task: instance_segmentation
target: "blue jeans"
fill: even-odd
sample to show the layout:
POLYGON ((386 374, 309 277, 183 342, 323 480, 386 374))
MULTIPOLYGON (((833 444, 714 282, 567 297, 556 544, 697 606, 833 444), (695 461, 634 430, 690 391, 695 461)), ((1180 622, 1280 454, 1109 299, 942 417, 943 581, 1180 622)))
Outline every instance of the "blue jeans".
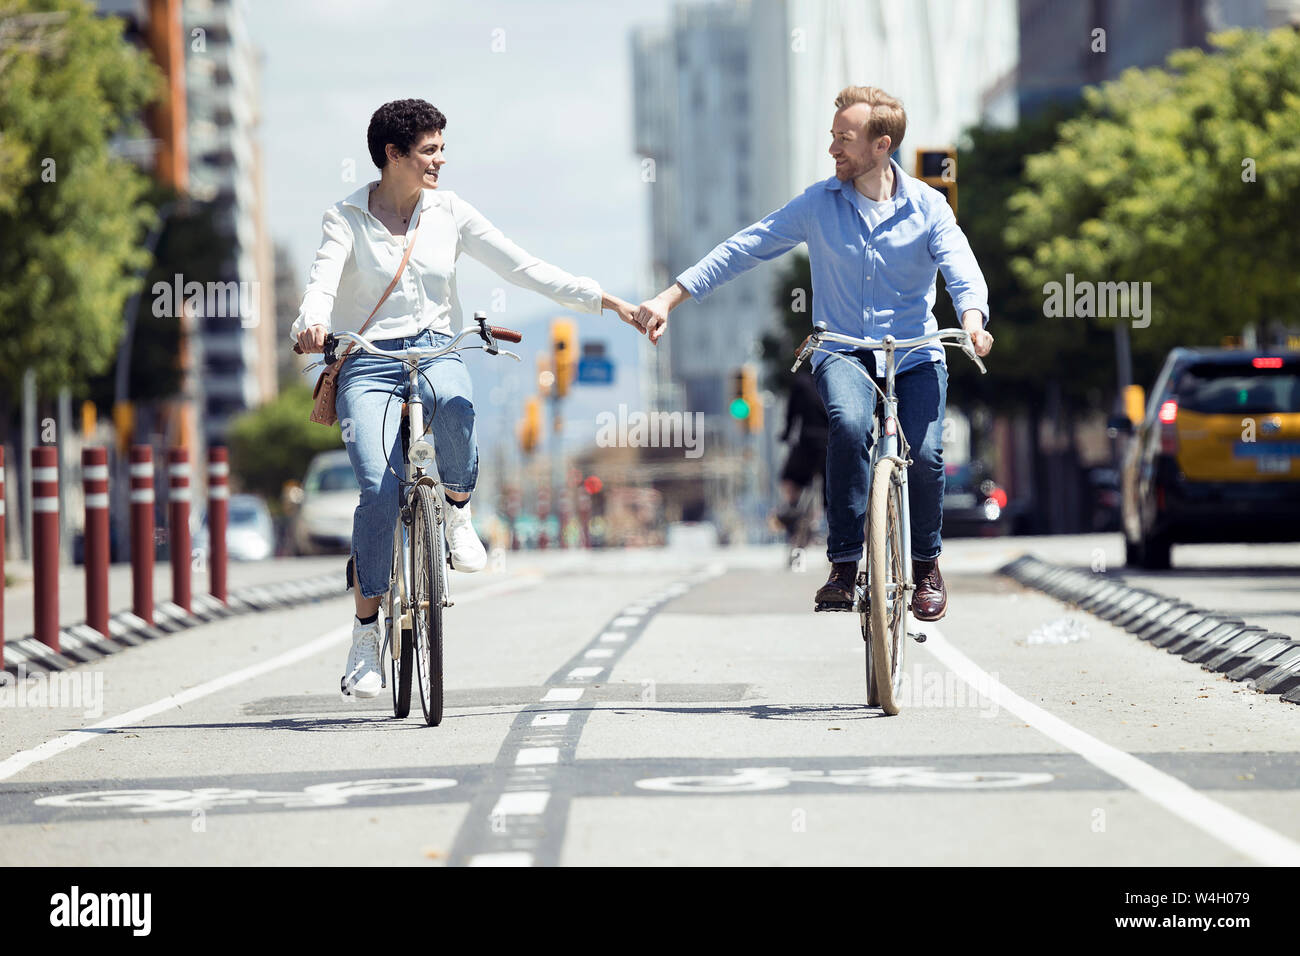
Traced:
MULTIPOLYGON (((826 551, 830 562, 859 561, 863 554, 865 522, 868 501, 871 431, 877 394, 860 371, 850 366, 850 361, 874 373, 874 359, 870 352, 823 360, 814 377, 830 419, 826 466, 828 542, 826 551)), ((901 428, 910 446, 911 466, 908 471, 912 558, 918 560, 936 559, 940 553, 944 476, 942 434, 948 377, 945 364, 927 362, 896 375, 895 384, 901 428)))
MULTIPOLYGON (((399 509, 399 476, 406 478, 400 443, 401 405, 408 387, 409 368, 401 363, 367 354, 354 347, 337 378, 336 410, 348 453, 361 491, 353 522, 352 547, 357 580, 364 598, 374 598, 387 592, 392 562, 393 532, 399 509)), ((421 361, 421 375, 418 380, 425 427, 431 431, 439 476, 448 490, 469 493, 477 483, 478 461, 470 376, 459 354, 421 361)), ((427 330, 415 336, 372 342, 378 349, 389 351, 412 347, 444 347, 452 336, 427 330)))

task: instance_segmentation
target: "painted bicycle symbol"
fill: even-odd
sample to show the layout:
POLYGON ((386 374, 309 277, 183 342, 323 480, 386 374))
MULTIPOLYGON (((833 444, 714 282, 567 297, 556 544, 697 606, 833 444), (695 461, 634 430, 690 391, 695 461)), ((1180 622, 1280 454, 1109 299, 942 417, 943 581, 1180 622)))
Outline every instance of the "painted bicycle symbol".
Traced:
POLYGON ((766 791, 782 789, 793 783, 827 784, 844 787, 881 788, 907 787, 941 789, 997 789, 1040 785, 1054 780, 1054 774, 1042 772, 988 771, 941 771, 931 767, 913 766, 890 767, 878 766, 848 770, 795 770, 784 767, 745 767, 734 770, 730 776, 721 775, 664 777, 637 781, 636 786, 645 790, 691 793, 729 793, 766 791))
POLYGON ((150 789, 93 791, 38 798, 35 805, 62 808, 117 808, 140 812, 189 812, 224 807, 259 805, 279 805, 286 809, 297 809, 346 805, 353 798, 424 792, 454 787, 458 781, 448 778, 392 778, 327 783, 308 786, 299 791, 260 791, 255 789, 203 788, 187 790, 150 789))

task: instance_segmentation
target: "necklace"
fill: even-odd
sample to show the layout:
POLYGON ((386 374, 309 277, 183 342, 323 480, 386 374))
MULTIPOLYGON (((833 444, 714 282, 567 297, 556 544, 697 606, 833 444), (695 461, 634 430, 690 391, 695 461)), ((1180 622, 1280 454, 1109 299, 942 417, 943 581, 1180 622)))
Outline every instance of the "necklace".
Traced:
POLYGON ((375 195, 375 191, 372 190, 369 196, 370 203, 379 210, 383 212, 389 212, 401 219, 404 225, 408 224, 409 216, 403 216, 396 210, 390 210, 376 200, 375 195))

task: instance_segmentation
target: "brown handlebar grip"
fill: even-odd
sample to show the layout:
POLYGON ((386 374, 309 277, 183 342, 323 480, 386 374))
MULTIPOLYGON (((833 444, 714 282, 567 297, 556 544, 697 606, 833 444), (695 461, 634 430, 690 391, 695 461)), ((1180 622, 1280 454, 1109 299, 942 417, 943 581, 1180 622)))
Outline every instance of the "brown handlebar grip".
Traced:
POLYGON ((520 343, 522 336, 520 332, 503 327, 489 326, 489 329, 494 338, 513 343, 520 343))

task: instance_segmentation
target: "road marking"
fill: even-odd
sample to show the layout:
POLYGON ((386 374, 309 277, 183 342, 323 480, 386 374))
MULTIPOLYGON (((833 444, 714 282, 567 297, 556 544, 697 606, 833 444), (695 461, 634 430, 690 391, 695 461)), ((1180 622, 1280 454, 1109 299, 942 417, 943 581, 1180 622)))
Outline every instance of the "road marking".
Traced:
MULTIPOLYGON (((302 645, 261 662, 210 680, 184 691, 98 722, 90 726, 44 742, 28 750, 21 751, 0 762, 0 780, 8 779, 26 768, 95 739, 102 739, 102 732, 132 725, 238 684, 308 658, 350 638, 353 629, 350 622, 302 645)), ((541 575, 530 575, 523 581, 516 579, 485 585, 459 597, 458 602, 468 602, 524 586, 535 586, 541 575)))
POLYGON ((626 634, 621 632, 616 632, 610 631, 602 634, 599 639, 603 642, 614 643, 626 641, 626 634))
POLYGON ((525 815, 540 815, 544 812, 550 797, 550 793, 545 791, 528 790, 501 793, 492 811, 492 816, 525 815))
POLYGON ((568 723, 570 714, 566 713, 549 713, 547 714, 541 714, 535 717, 532 722, 532 726, 536 727, 543 726, 563 726, 568 723))
POLYGON ((611 622, 611 626, 616 627, 636 627, 640 622, 637 616, 621 616, 616 618, 611 622))
POLYGON ((584 658, 609 658, 613 656, 615 650, 607 648, 593 648, 588 650, 584 654, 584 658))
POLYGON ((533 858, 531 854, 524 852, 500 852, 498 853, 488 853, 475 855, 469 859, 467 866, 500 867, 531 867, 533 863, 533 858))
POLYGON ((559 747, 531 747, 522 749, 517 753, 515 762, 516 766, 522 766, 557 763, 559 754, 559 747))
POLYGON ((585 690, 581 688, 552 688, 541 698, 541 702, 570 702, 580 700, 585 690))
POLYGON ((982 695, 986 695, 1054 741, 1068 748, 1175 815, 1235 850, 1263 865, 1300 866, 1300 844, 1204 795, 1176 778, 1157 769, 1128 753, 1103 742, 1017 695, 986 672, 949 642, 936 626, 916 622, 930 637, 925 646, 942 662, 982 695))
POLYGON ((648 608, 641 606, 629 606, 623 609, 622 614, 630 616, 642 616, 648 613, 648 608))
POLYGON ((569 679, 582 680, 597 676, 605 669, 601 667, 578 667, 569 671, 568 675, 569 679))

